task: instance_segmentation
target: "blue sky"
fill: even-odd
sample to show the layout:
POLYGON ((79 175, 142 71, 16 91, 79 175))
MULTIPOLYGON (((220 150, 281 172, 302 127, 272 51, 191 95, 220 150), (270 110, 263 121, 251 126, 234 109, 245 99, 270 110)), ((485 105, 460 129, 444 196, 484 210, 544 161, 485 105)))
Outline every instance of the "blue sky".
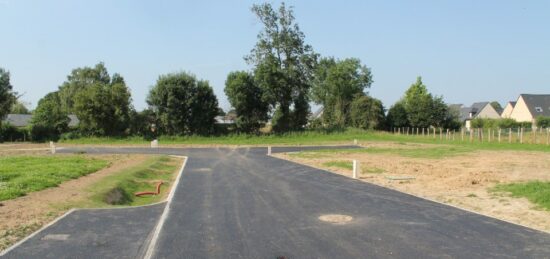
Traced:
MULTIPOLYGON (((432 94, 443 95, 446 102, 470 104, 474 102, 496 100, 502 103, 516 99, 520 93, 550 93, 550 1, 480 1, 476 0, 368 1, 364 0, 336 1, 286 1, 294 7, 297 20, 306 36, 306 40, 320 55, 341 58, 356 57, 373 70, 374 82, 369 92, 389 108, 420 74, 432 94)), ((199 78, 210 81, 223 108, 230 108, 222 89, 229 71, 251 69, 242 59, 253 47, 261 27, 250 10, 251 5, 260 1, 198 1, 64 0, 54 1, 0 0, 0 66, 10 71, 15 90, 24 94, 23 99, 34 107, 39 99, 49 92, 56 90, 73 68, 104 62, 111 73, 117 72, 123 75, 132 92, 134 105, 139 110, 146 108, 145 97, 160 74, 181 71, 193 72, 199 78)))

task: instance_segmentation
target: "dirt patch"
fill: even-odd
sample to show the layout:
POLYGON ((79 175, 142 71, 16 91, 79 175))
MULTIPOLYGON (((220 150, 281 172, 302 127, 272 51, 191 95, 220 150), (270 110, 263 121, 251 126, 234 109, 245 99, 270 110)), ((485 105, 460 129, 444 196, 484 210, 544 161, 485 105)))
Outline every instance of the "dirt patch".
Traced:
POLYGON ((46 189, 38 192, 34 192, 22 197, 15 199, 1 202, 0 212, 0 251, 36 230, 46 223, 61 215, 71 208, 61 206, 65 204, 88 198, 89 193, 82 191, 104 177, 117 172, 137 165, 147 158, 145 155, 99 155, 94 157, 106 159, 112 162, 111 166, 94 173, 72 180, 62 183, 58 187, 46 189))
POLYGON ((488 191, 497 184, 536 180, 545 181, 550 181, 550 154, 538 152, 504 151, 478 151, 469 154, 440 159, 408 158, 389 153, 379 154, 356 153, 346 154, 325 154, 321 157, 300 157, 278 154, 274 156, 327 170, 350 177, 353 173, 349 169, 330 167, 322 164, 329 161, 342 160, 359 160, 361 171, 359 178, 364 181, 455 206, 493 217, 545 231, 550 233, 550 211, 541 210, 526 199, 513 197, 488 191))

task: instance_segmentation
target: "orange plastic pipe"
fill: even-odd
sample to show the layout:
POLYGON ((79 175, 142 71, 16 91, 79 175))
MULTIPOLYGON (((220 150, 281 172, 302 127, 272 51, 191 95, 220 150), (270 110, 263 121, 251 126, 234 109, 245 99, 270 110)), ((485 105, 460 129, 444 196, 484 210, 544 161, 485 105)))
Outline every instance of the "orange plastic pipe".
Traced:
POLYGON ((156 192, 147 192, 149 191, 142 192, 138 192, 134 193, 134 195, 140 197, 140 196, 149 195, 159 195, 160 193, 160 188, 163 183, 161 180, 157 185, 156 188, 156 192))

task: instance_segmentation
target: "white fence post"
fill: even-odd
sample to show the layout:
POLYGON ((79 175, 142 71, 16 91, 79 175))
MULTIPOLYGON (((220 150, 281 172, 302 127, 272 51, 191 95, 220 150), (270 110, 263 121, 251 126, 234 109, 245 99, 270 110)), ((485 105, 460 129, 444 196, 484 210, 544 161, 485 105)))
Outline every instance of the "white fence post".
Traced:
POLYGON ((358 143, 357 139, 354 139, 354 145, 357 145, 358 143))
POLYGON ((267 156, 268 155, 269 157, 272 153, 272 149, 271 146, 268 146, 267 156))
POLYGON ((357 175, 359 170, 359 164, 357 160, 353 160, 353 173, 352 177, 355 179, 357 179, 357 175))
POLYGON ((158 148, 159 147, 158 142, 158 140, 156 139, 152 141, 151 144, 151 148, 158 148))

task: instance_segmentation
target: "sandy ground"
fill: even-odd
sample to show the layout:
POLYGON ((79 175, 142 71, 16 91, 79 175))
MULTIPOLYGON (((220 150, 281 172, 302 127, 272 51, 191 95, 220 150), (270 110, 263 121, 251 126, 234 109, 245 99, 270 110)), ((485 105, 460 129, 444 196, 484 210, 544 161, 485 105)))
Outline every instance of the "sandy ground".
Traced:
MULTIPOLYGON (((362 173, 358 176, 361 180, 407 193, 444 203, 475 212, 544 231, 550 232, 550 211, 539 209, 525 198, 512 198, 505 194, 490 192, 489 189, 499 183, 508 183, 535 180, 550 181, 550 154, 538 152, 502 151, 479 151, 473 153, 441 159, 408 158, 393 154, 348 154, 344 156, 336 154, 313 158, 301 158, 284 154, 278 154, 274 156, 319 168, 350 177, 352 174, 351 170, 326 166, 322 164, 329 161, 359 160, 362 173)), ((379 143, 375 146, 387 148, 397 147, 396 144, 383 144, 379 143)), ((402 144, 398 148, 405 148, 402 144)))
POLYGON ((138 165, 146 159, 146 155, 100 155, 94 157, 98 157, 112 161, 110 166, 97 172, 72 180, 63 183, 57 187, 35 192, 19 198, 0 202, 0 244, 0 251, 39 228, 43 225, 61 215, 70 209, 66 205, 89 198, 89 193, 82 191, 103 178, 119 171, 138 165))

